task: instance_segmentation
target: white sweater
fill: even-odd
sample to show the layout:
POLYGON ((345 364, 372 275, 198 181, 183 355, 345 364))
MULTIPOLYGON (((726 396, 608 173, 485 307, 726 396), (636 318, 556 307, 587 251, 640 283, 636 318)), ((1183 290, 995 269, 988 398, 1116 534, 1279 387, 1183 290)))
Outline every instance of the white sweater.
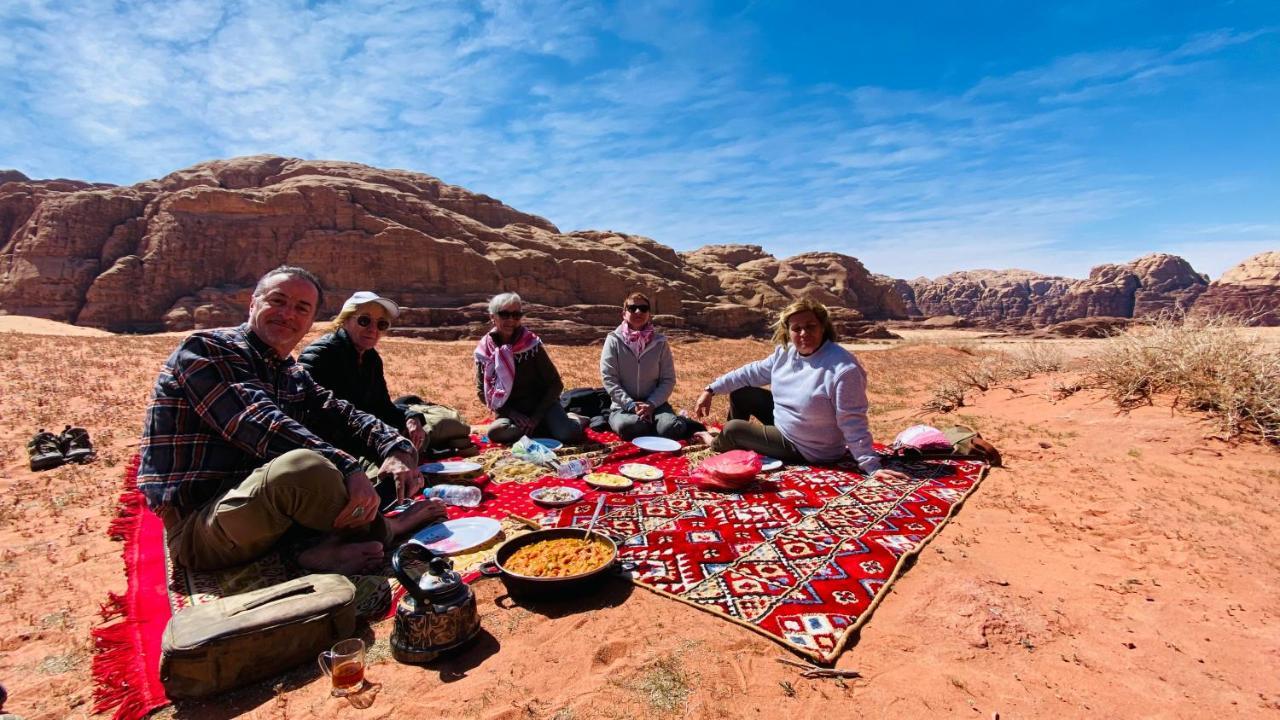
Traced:
POLYGON ((775 425, 809 462, 824 463, 839 460, 847 448, 864 472, 871 473, 880 468, 880 458, 873 448, 867 417, 866 373, 852 354, 836 343, 827 341, 809 357, 801 356, 791 344, 778 347, 769 357, 746 365, 722 375, 708 386, 714 393, 723 394, 743 387, 772 385, 775 425))

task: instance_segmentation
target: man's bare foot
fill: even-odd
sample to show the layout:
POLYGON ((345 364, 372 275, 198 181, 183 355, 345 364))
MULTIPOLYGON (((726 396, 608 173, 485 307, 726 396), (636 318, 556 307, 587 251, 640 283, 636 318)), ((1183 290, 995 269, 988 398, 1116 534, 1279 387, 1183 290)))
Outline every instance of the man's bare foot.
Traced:
POLYGON ((445 504, 437 498, 428 498, 414 503, 401 513, 394 517, 386 518, 386 522, 391 531, 393 536, 398 537, 409 533, 429 524, 442 520, 447 517, 445 504))
POLYGON ((375 572, 382 568, 385 551, 381 543, 377 541, 353 542, 344 543, 332 538, 301 552, 296 560, 304 568, 311 571, 339 573, 345 575, 357 574, 365 572, 375 572))
POLYGON ((714 440, 717 434, 709 430, 697 432, 692 435, 691 442, 698 444, 702 444, 710 446, 714 440))

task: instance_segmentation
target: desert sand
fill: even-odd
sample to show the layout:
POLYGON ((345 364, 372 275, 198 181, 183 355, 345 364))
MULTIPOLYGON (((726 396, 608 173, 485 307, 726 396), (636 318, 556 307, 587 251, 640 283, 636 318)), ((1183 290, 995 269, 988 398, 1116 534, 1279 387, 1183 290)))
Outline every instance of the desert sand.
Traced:
POLYGON ((27 316, 0 315, 0 333, 7 333, 14 332, 26 334, 83 337, 111 337, 112 333, 95 328, 78 326, 47 319, 27 316))
MULTIPOLYGON (((776 658, 800 659, 777 644, 709 614, 624 584, 553 610, 496 606, 501 587, 492 580, 475 584, 488 640, 437 668, 402 667, 388 656, 389 621, 373 625, 371 680, 382 685, 371 707, 359 711, 328 695, 328 684, 310 666, 210 702, 161 709, 157 717, 584 718, 932 717, 1001 718, 1275 717, 1280 704, 1280 564, 1279 560, 1280 452, 1257 444, 1219 441, 1201 417, 1172 411, 1166 402, 1120 414, 1099 392, 1086 390, 1057 400, 1055 375, 1039 376, 974 394, 959 414, 935 418, 918 412, 944 368, 984 351, 981 339, 916 338, 884 350, 859 349, 871 375, 873 429, 881 442, 912 422, 961 420, 978 428, 1003 451, 1007 467, 994 470, 891 591, 836 667, 861 673, 855 680, 804 679, 776 658)), ((54 332, 43 324, 0 334, 0 548, 0 678, 12 696, 6 708, 28 719, 89 717, 92 703, 90 630, 108 593, 126 589, 119 544, 106 538, 125 462, 134 452, 149 385, 176 338, 54 332), (30 473, 23 445, 36 427, 87 426, 100 452, 96 463, 30 473)), ((382 346, 392 392, 413 392, 460 407, 472 421, 482 416, 469 385, 470 342, 436 343, 390 338, 382 346)), ((673 404, 685 408, 713 375, 769 351, 755 341, 714 341, 676 345, 680 381, 673 404)), ((568 386, 594 384, 598 347, 551 347, 568 386)))

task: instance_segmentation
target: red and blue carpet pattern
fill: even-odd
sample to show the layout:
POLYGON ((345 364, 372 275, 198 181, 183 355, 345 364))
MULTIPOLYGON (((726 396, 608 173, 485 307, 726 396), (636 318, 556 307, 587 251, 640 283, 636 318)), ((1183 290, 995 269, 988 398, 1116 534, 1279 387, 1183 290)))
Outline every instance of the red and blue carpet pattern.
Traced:
MULTIPOLYGON (((912 556, 938 531, 985 475, 985 463, 939 460, 896 466, 912 476, 907 482, 879 481, 861 476, 853 466, 827 467, 792 466, 768 475, 740 494, 704 491, 687 483, 691 460, 709 451, 689 449, 670 454, 647 453, 609 433, 590 433, 589 451, 599 471, 616 472, 621 464, 641 461, 664 470, 663 480, 638 483, 625 493, 595 490, 579 479, 503 477, 499 467, 483 485, 483 501, 478 508, 449 508, 449 518, 482 515, 503 519, 505 536, 527 531, 521 518, 539 519, 543 526, 586 526, 600 494, 608 499, 597 527, 618 539, 621 557, 636 563, 634 580, 642 586, 744 625, 820 662, 835 660, 912 556), (550 485, 566 485, 585 490, 585 498, 574 506, 549 512, 529 500, 530 491, 550 485)), ((168 562, 162 522, 148 509, 136 486, 137 458, 126 469, 119 515, 110 533, 123 540, 128 589, 124 595, 111 594, 103 608, 104 618, 121 620, 93 631, 99 651, 94 660, 96 712, 112 711, 115 720, 134 720, 169 702, 159 681, 160 639, 169 617, 186 606, 282 581, 301 572, 274 553, 252 564, 215 573, 190 573, 168 562)), ((367 598, 359 604, 366 618, 384 618, 401 591, 392 579, 379 575, 355 579, 367 598)), ((455 560, 464 574, 496 549, 497 542, 455 560)))
MULTIPOLYGON (((854 467, 788 467, 741 493, 707 492, 668 476, 664 493, 611 494, 596 528, 618 539, 621 558, 635 563, 634 580, 643 586, 747 626, 820 662, 834 662, 906 563, 939 530, 983 477, 987 465, 970 461, 941 460, 895 466, 911 475, 909 481, 878 480, 861 476, 854 467)), ((542 522, 550 526, 586 526, 595 503, 581 503, 547 515, 542 522)))

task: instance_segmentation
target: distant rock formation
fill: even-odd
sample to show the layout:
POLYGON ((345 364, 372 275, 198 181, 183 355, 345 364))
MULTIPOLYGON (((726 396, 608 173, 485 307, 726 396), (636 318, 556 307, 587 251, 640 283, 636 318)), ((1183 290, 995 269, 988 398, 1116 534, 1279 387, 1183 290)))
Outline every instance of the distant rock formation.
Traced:
POLYGON ((322 315, 333 314, 351 291, 371 288, 396 299, 406 310, 398 331, 430 337, 474 337, 488 323, 483 304, 493 293, 510 289, 525 297, 540 332, 551 340, 580 342, 598 339, 619 321, 619 305, 627 292, 638 288, 651 294, 660 322, 673 331, 735 337, 766 334, 772 312, 801 296, 812 295, 834 305, 836 321, 848 335, 884 335, 871 321, 906 317, 906 307, 891 279, 871 275, 857 259, 832 253, 810 253, 778 261, 755 246, 712 246, 684 254, 643 237, 604 231, 562 232, 549 221, 423 174, 347 163, 257 156, 203 163, 155 180, 124 187, 59 180, 36 181, 14 172, 0 187, 0 311, 123 331, 185 330, 242 322, 253 283, 265 271, 284 262, 315 270, 328 289, 322 315))
POLYGON ((1196 302, 1194 310, 1195 314, 1227 315, 1234 316, 1249 324, 1271 326, 1280 325, 1280 252, 1272 251, 1257 254, 1229 270, 1209 286, 1196 302))
POLYGON ((1105 264, 1093 268, 1088 278, 1080 280, 1019 270, 992 271, 984 270, 953 273, 933 280, 919 278, 900 288, 909 311, 913 308, 924 316, 952 315, 964 318, 976 325, 1014 330, 1029 330, 1087 317, 1145 318, 1168 312, 1186 312, 1208 287, 1208 278, 1196 272, 1183 258, 1166 254, 1151 254, 1123 264, 1105 264))

